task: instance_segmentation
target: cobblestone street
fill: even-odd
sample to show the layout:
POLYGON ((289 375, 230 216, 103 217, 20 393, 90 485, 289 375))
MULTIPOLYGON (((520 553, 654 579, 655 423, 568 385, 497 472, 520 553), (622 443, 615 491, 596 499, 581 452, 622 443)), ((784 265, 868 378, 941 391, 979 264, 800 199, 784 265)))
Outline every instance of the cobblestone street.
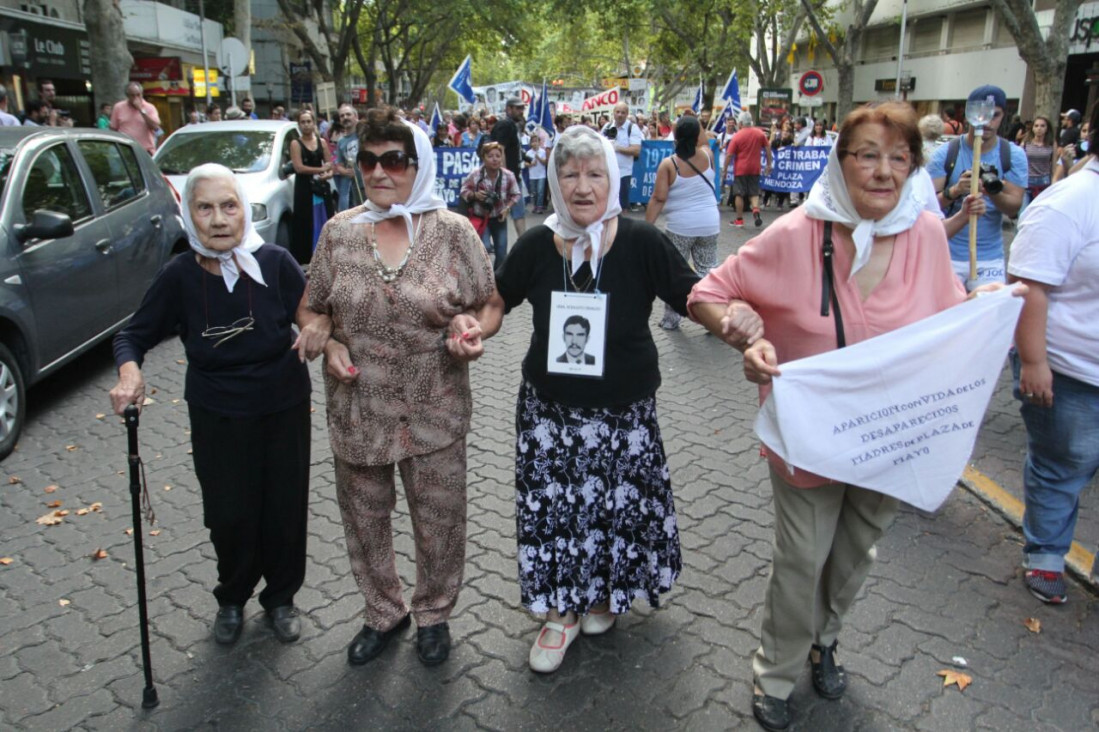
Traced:
MULTIPOLYGON (((306 585, 295 600, 304 615, 302 640, 286 646, 274 639, 255 600, 246 607, 246 631, 238 644, 226 649, 213 642, 215 564, 191 464, 181 345, 173 339, 152 351, 144 368, 154 402, 143 410, 139 438, 157 524, 144 530, 154 673, 161 703, 154 711, 140 709, 142 681, 124 426, 110 413, 107 392, 116 379, 109 346, 99 347, 30 392, 27 425, 18 449, 2 466, 0 555, 13 561, 0 569, 0 727, 5 729, 450 730, 665 730, 758 729, 750 711, 751 671, 771 550, 772 516, 767 470, 755 437, 756 389, 742 377, 740 356, 689 321, 672 333, 657 328, 662 303, 651 320, 664 374, 657 402, 671 469, 683 545, 684 573, 659 610, 640 603, 608 635, 577 640, 559 673, 543 678, 527 669, 527 653, 541 623, 520 608, 514 553, 514 404, 531 323, 527 306, 513 312, 472 369, 475 415, 469 439, 469 535, 464 587, 450 625, 455 644, 449 662, 429 669, 415 658, 415 632, 407 631, 376 660, 362 667, 348 666, 345 649, 361 626, 362 598, 351 577, 336 500, 318 360, 313 365, 313 458, 306 585), (36 524, 54 500, 71 512, 56 527, 36 524)), ((1074 580, 1067 606, 1045 607, 1020 582, 1021 534, 999 511, 960 488, 935 516, 905 508, 879 546, 878 561, 840 636, 840 658, 852 678, 846 697, 834 703, 816 697, 806 672, 792 696, 797 730, 1082 730, 1099 728, 1099 597, 1074 580), (943 687, 940 669, 959 669, 973 677, 969 688, 943 687), (1041 633, 1028 631, 1027 618, 1040 620, 1041 633)), ((1006 380, 1001 381, 974 456, 974 466, 1019 497, 1025 435, 1006 380)), ((405 588, 414 578, 413 545, 404 497, 399 489, 396 548, 405 588)), ((1084 496, 1077 541, 1094 553, 1099 537, 1094 485, 1084 496)), ((720 249, 723 257, 754 233, 726 226, 720 249)))

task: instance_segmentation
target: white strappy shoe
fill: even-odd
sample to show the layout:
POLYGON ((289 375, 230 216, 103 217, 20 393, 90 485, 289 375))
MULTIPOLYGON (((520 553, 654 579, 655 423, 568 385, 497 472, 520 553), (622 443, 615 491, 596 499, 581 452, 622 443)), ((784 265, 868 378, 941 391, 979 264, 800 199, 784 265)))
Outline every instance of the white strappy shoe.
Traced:
POLYGON ((551 673, 555 671, 561 666, 568 648, 580 633, 580 626, 579 621, 568 626, 553 622, 546 622, 540 632, 529 654, 529 665, 532 670, 539 673, 551 673), (561 634, 564 638, 555 645, 546 645, 542 642, 548 629, 561 634))

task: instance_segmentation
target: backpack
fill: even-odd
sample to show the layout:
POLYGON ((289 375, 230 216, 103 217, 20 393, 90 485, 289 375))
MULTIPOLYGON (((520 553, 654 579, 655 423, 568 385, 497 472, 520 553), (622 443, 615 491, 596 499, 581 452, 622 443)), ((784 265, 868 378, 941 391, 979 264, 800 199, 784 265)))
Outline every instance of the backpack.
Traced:
MULTIPOLYGON (((951 176, 960 152, 961 138, 957 137, 949 141, 944 167, 946 185, 950 184, 951 176)), ((998 147, 1000 158, 1000 177, 1004 176, 1011 170, 1011 155, 1010 144, 1001 137, 997 137, 998 147)), ((948 217, 955 212, 955 207, 959 205, 960 199, 955 199, 950 203, 950 207, 946 213, 948 217)), ((1023 207, 1027 202, 1024 200, 1023 207)))

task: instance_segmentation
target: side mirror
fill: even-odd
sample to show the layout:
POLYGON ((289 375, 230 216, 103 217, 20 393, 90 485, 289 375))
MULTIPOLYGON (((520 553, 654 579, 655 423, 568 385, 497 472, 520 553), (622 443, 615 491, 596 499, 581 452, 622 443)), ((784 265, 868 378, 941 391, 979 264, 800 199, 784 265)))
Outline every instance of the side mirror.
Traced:
POLYGON ((47 210, 39 210, 35 211, 29 224, 17 225, 13 228, 17 240, 21 243, 31 239, 56 239, 73 235, 74 231, 73 222, 68 215, 47 210))
POLYGON ((293 162, 286 162, 279 168, 278 173, 280 179, 285 180, 294 174, 293 162))

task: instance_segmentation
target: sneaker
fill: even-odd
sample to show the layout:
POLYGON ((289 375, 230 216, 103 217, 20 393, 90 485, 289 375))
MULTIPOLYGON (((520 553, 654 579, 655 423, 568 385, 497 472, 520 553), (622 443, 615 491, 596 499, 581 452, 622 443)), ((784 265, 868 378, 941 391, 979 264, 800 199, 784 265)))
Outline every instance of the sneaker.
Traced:
POLYGON ((1030 593, 1043 602, 1050 604, 1064 604, 1067 600, 1067 588, 1064 578, 1063 572, 1056 572, 1036 569, 1026 571, 1024 581, 1030 593))
POLYGON ((754 223, 757 228, 762 226, 763 222, 759 211, 753 211, 754 223))
POLYGON ((733 226, 737 228, 743 228, 744 226, 744 222, 742 218, 736 218, 732 223, 733 226))

